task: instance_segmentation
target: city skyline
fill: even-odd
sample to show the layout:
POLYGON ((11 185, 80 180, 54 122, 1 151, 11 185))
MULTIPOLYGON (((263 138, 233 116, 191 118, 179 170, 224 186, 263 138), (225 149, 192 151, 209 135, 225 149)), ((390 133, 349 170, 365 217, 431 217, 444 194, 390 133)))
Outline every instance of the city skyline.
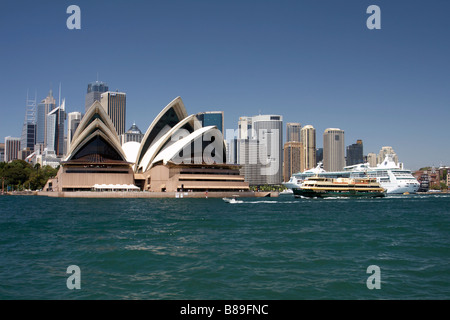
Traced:
MULTIPOLYGON (((283 116, 284 123, 293 122, 313 126, 319 134, 327 128, 338 127, 345 131, 345 141, 364 140, 364 153, 377 153, 384 146, 392 146, 406 167, 413 170, 426 166, 450 164, 450 152, 444 132, 449 118, 450 87, 448 78, 450 49, 447 40, 450 30, 446 12, 450 5, 444 1, 395 4, 384 1, 345 1, 320 3, 281 1, 163 2, 138 2, 133 6, 126 2, 76 1, 81 9, 81 30, 67 30, 67 3, 36 3, 29 1, 6 1, 0 17, 0 35, 5 44, 0 61, 3 70, 0 85, 3 95, 0 105, 0 142, 7 136, 21 137, 27 92, 37 92, 37 102, 45 98, 51 89, 57 101, 65 97, 67 112, 84 111, 86 86, 98 79, 108 84, 110 91, 118 90, 127 94, 127 129, 135 122, 139 128, 145 128, 167 101, 181 95, 188 106, 196 106, 189 113, 217 110, 224 111, 224 129, 236 129, 239 117, 250 114, 278 114, 283 116), (366 9, 371 3, 381 6, 381 30, 368 30, 365 23, 368 16, 366 9), (118 11, 124 17, 119 20, 113 18, 118 11), (62 88, 60 97, 55 93, 60 83, 62 88), (36 50, 25 50, 31 46, 36 50)), ((317 138, 317 147, 322 147, 321 139, 317 138)))

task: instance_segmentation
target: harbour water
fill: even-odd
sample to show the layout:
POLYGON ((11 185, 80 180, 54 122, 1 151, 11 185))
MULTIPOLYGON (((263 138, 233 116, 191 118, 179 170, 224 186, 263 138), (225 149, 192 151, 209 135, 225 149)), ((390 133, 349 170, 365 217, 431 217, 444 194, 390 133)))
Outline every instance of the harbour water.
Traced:
POLYGON ((71 199, 30 196, 0 196, 0 299, 234 299, 247 300, 358 299, 450 299, 450 195, 442 195, 402 195, 376 199, 295 199, 291 194, 275 198, 245 198, 242 203, 230 204, 216 198, 201 199, 71 199), (68 290, 67 279, 72 275, 66 272, 71 264, 80 267, 80 289, 68 290), (366 283, 371 274, 366 271, 371 264, 379 267, 380 289, 369 289, 366 283))

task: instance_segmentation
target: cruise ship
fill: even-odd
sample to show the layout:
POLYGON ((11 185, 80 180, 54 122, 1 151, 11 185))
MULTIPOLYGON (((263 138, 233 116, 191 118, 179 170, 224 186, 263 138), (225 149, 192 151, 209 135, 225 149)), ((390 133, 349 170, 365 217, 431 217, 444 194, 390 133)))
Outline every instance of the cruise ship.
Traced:
POLYGON ((375 167, 370 167, 368 163, 359 164, 345 167, 343 171, 331 172, 326 172, 322 167, 320 162, 316 168, 301 173, 297 173, 292 176, 288 182, 284 183, 285 186, 291 189, 298 188, 301 186, 302 181, 309 177, 316 176, 330 178, 362 178, 360 177, 376 178, 381 187, 385 189, 387 194, 403 194, 407 193, 412 194, 417 192, 420 186, 420 184, 412 174, 410 170, 404 169, 402 165, 397 165, 394 161, 391 155, 387 154, 383 162, 375 167))

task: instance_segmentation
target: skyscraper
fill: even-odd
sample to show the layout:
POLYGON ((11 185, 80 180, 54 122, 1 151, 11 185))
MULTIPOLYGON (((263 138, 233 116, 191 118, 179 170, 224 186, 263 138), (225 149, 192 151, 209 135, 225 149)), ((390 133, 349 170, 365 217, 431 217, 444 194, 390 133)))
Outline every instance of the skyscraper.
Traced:
POLYGON ((4 160, 5 162, 9 162, 18 159, 18 155, 20 148, 21 138, 17 138, 9 136, 5 138, 5 147, 4 160))
POLYGON ((287 130, 286 135, 287 133, 287 142, 293 141, 297 142, 301 142, 300 137, 301 127, 300 123, 287 123, 286 126, 287 130))
POLYGON ((95 101, 101 101, 101 94, 108 91, 108 86, 106 83, 96 80, 98 81, 88 84, 86 97, 85 98, 85 114, 87 111, 92 105, 95 101))
POLYGON ((258 184, 281 184, 283 177, 283 153, 282 149, 283 131, 282 116, 276 115, 260 115, 252 117, 241 117, 239 121, 238 140, 238 162, 243 166, 241 172, 245 177, 246 181, 253 185, 258 184))
POLYGON ((63 103, 57 108, 51 111, 47 116, 47 138, 46 143, 48 151, 54 151, 55 155, 59 156, 63 156, 65 152, 64 147, 64 133, 65 111, 65 100, 63 100, 63 103))
POLYGON ((303 143, 294 141, 289 141, 284 144, 284 155, 283 178, 284 182, 288 181, 293 174, 299 172, 301 169, 301 160, 303 156, 303 143))
POLYGON ((300 140, 302 143, 303 150, 301 171, 302 171, 314 168, 316 165, 316 131, 314 127, 310 125, 306 125, 301 129, 300 134, 300 140))
POLYGON ((199 120, 202 124, 203 127, 209 126, 213 125, 217 127, 219 131, 223 134, 224 132, 224 112, 222 111, 213 111, 211 112, 203 112, 199 113, 196 115, 199 120))
POLYGON ((245 117, 240 117, 238 123, 238 139, 251 139, 253 138, 252 127, 252 117, 243 116, 245 117))
POLYGON ((230 140, 228 140, 227 145, 227 163, 233 164, 237 164, 238 162, 238 139, 234 137, 230 140))
POLYGON ((345 152, 344 131, 338 128, 329 128, 324 131, 323 140, 323 160, 324 170, 329 171, 340 171, 344 169, 345 163, 345 152))
POLYGON ((81 120, 81 113, 79 112, 70 112, 72 113, 68 113, 67 117, 68 121, 67 126, 68 127, 67 132, 67 148, 66 153, 70 148, 70 144, 72 140, 72 138, 81 120))
POLYGON ((347 146, 346 151, 346 165, 348 166, 362 163, 364 162, 363 149, 363 145, 362 140, 356 140, 358 141, 354 144, 347 146))
POLYGON ((5 160, 5 145, 4 143, 0 143, 0 162, 4 162, 5 160))
POLYGON ((376 167, 377 165, 377 155, 374 153, 368 153, 367 158, 367 162, 368 162, 370 167, 376 167))
POLYGON ((36 98, 33 100, 29 98, 27 93, 26 107, 26 111, 24 123, 22 128, 21 145, 21 149, 25 149, 29 148, 30 151, 33 152, 36 141, 36 98))
POLYGON ((50 90, 48 96, 39 103, 37 107, 37 114, 36 143, 40 143, 45 144, 47 140, 47 117, 48 113, 55 109, 56 105, 55 99, 53 97, 52 90, 50 90))
POLYGON ((119 136, 125 133, 126 113, 126 94, 121 92, 114 92, 108 91, 101 94, 101 98, 100 102, 102 106, 109 116, 113 123, 115 127, 116 131, 119 136))
POLYGON ((398 158, 393 148, 390 146, 383 146, 380 151, 377 157, 377 164, 381 164, 385 159, 386 155, 390 154, 391 155, 392 155, 393 160, 397 165, 399 161, 398 158))

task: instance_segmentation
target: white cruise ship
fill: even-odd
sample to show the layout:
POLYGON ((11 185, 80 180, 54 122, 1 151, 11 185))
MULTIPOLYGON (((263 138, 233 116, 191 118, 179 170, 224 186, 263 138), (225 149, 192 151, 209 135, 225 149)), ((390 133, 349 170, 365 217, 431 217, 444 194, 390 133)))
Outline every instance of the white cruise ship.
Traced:
POLYGON ((368 163, 361 164, 345 167, 343 171, 333 172, 326 172, 322 169, 320 164, 314 169, 300 173, 294 174, 288 182, 284 183, 285 186, 292 189, 300 187, 303 180, 308 177, 315 176, 333 178, 345 177, 349 178, 362 177, 376 178, 380 185, 385 189, 387 194, 401 194, 408 193, 412 194, 418 191, 420 184, 412 174, 410 170, 403 169, 402 165, 397 165, 393 160, 391 155, 387 155, 384 161, 376 167, 370 167, 368 163))

